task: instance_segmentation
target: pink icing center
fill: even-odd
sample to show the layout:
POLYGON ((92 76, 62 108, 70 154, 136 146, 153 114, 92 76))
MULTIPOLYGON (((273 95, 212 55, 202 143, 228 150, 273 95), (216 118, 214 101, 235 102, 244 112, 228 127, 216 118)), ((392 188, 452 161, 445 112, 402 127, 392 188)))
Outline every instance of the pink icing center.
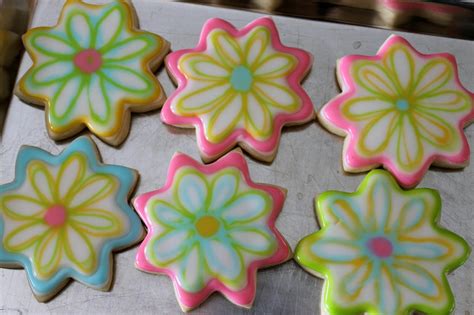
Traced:
POLYGON ((74 58, 74 63, 77 68, 83 72, 87 74, 92 73, 96 71, 101 67, 102 63, 102 59, 101 55, 97 50, 93 49, 86 49, 76 54, 74 58))
POLYGON ((46 224, 52 227, 56 227, 60 226, 64 224, 66 220, 66 210, 64 206, 58 205, 54 205, 47 209, 47 210, 44 216, 44 220, 46 224))
POLYGON ((387 239, 383 237, 377 237, 370 239, 368 243, 368 247, 372 253, 376 256, 380 258, 386 258, 391 256, 393 251, 393 247, 391 242, 387 239))

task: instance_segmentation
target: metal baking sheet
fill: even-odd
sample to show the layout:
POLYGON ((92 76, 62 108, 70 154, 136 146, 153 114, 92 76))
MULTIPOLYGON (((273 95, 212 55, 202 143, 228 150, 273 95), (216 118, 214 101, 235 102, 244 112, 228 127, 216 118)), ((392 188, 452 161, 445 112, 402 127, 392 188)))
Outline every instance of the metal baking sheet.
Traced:
MULTIPOLYGON (((293 248, 300 239, 318 228, 315 220, 313 202, 315 196, 327 190, 355 191, 365 174, 349 175, 341 169, 342 138, 332 135, 314 121, 303 126, 284 129, 276 159, 269 165, 247 158, 253 180, 288 187, 287 200, 277 222, 277 226, 293 248)), ((110 292, 100 292, 74 281, 48 303, 38 303, 32 295, 24 270, 0 269, 0 313, 12 314, 33 313, 103 314, 142 313, 176 314, 180 312, 170 280, 167 276, 145 274, 134 268, 135 247, 115 255, 115 279, 110 292)), ((334 73, 337 59, 348 54, 374 54, 391 32, 386 30, 351 26, 276 16, 275 21, 280 31, 283 43, 310 51, 315 55, 313 68, 304 83, 316 110, 339 92, 334 73)), ((118 164, 137 169, 141 176, 136 195, 158 188, 164 184, 169 161, 174 152, 179 151, 199 159, 194 130, 184 130, 165 126, 160 120, 158 111, 133 115, 130 134, 122 146, 112 147, 94 138, 106 163, 118 164)), ((194 314, 318 314, 323 281, 308 274, 291 261, 281 265, 258 272, 257 293, 253 308, 249 311, 234 306, 219 294, 214 294, 199 308, 195 310, 194 314)), ((142 29, 160 34, 171 42, 173 50, 192 47, 197 43, 202 25, 208 19, 214 17, 225 18, 240 28, 261 14, 188 4, 145 0, 134 0, 142 29)), ((5 183, 13 180, 15 159, 21 144, 36 145, 57 155, 71 140, 55 142, 48 137, 44 124, 44 110, 25 104, 14 96, 8 108, 0 146, 0 182, 5 183)), ((472 164, 459 172, 431 168, 419 186, 438 189, 443 201, 441 225, 465 237, 470 245, 474 245, 474 168, 472 164)), ((449 52, 457 56, 461 80, 468 89, 474 91, 474 42, 470 41, 396 32, 406 37, 418 50, 425 53, 449 52)), ((456 298, 456 314, 470 314, 474 309, 473 283, 474 264, 472 257, 448 278, 456 298)), ((40 0, 33 21, 33 26, 55 25, 64 0, 40 0)), ((176 88, 162 67, 157 74, 168 95, 176 88)), ((20 68, 20 76, 31 66, 31 59, 25 55, 20 68)), ((473 152, 474 144, 474 125, 465 129, 473 152)))

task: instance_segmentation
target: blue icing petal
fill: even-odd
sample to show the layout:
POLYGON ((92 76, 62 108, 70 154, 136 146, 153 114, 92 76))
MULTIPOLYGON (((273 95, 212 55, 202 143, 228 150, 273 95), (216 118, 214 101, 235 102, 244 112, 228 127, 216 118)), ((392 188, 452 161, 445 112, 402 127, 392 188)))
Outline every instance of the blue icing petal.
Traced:
POLYGON ((448 252, 448 249, 440 244, 429 242, 418 243, 412 242, 408 242, 404 241, 399 243, 399 247, 397 248, 396 255, 407 256, 414 257, 418 259, 435 259, 440 257, 444 255, 448 252))
MULTIPOLYGON (((110 277, 110 252, 117 248, 121 248, 133 244, 141 238, 143 231, 140 219, 127 203, 128 195, 134 185, 137 176, 135 171, 126 167, 111 165, 103 165, 97 160, 98 156, 94 143, 88 136, 82 136, 73 141, 63 152, 56 156, 36 147, 23 146, 18 153, 15 170, 15 180, 10 183, 0 186, 0 195, 19 188, 25 182, 27 165, 33 160, 39 160, 54 166, 60 165, 73 153, 81 152, 87 157, 88 165, 93 172, 110 174, 116 177, 120 184, 116 197, 116 202, 120 207, 129 220, 129 232, 125 235, 105 242, 98 256, 98 264, 97 271, 88 277, 72 268, 61 268, 50 278, 46 280, 37 278, 29 258, 22 254, 7 252, 3 247, 3 242, 0 246, 0 262, 19 264, 26 270, 31 286, 36 295, 42 296, 49 295, 62 285, 66 279, 73 278, 94 288, 102 288, 110 277)), ((0 237, 4 232, 4 222, 0 218, 0 237)))

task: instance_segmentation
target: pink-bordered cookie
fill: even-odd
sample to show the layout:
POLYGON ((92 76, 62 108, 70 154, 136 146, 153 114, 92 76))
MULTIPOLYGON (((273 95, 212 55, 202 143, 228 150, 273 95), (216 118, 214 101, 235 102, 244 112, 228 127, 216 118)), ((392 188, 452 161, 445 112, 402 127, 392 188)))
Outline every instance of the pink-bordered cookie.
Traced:
POLYGON ((221 156, 238 144, 256 158, 266 161, 272 161, 276 154, 283 126, 305 123, 314 118, 314 110, 310 99, 301 86, 301 82, 312 66, 312 55, 300 49, 284 46, 280 41, 277 29, 272 19, 267 16, 255 20, 240 30, 223 20, 214 18, 207 21, 203 28, 198 45, 194 48, 181 50, 169 54, 166 59, 167 69, 179 87, 166 101, 161 113, 162 120, 168 124, 181 127, 195 127, 201 156, 206 161, 211 161, 221 156))
POLYGON ((403 38, 393 34, 386 41, 375 56, 366 56, 352 55, 344 57, 338 61, 337 74, 342 93, 327 103, 321 110, 318 116, 322 124, 332 132, 345 137, 343 157, 343 168, 349 172, 362 172, 382 165, 392 173, 403 187, 413 187, 419 183, 431 164, 451 168, 465 167, 469 162, 470 150, 463 129, 474 120, 474 95, 463 87, 459 79, 455 57, 448 53, 424 54, 417 51, 403 38))
POLYGON ((214 292, 219 292, 236 305, 250 308, 256 295, 256 274, 258 269, 283 263, 291 257, 292 253, 284 238, 275 227, 275 222, 284 202, 286 191, 282 188, 265 184, 257 184, 251 181, 247 164, 241 152, 234 150, 212 164, 204 165, 181 153, 175 154, 171 161, 166 182, 163 188, 138 196, 132 203, 147 227, 148 234, 140 246, 136 258, 136 267, 145 272, 166 274, 172 279, 177 299, 184 312, 199 306, 214 292))

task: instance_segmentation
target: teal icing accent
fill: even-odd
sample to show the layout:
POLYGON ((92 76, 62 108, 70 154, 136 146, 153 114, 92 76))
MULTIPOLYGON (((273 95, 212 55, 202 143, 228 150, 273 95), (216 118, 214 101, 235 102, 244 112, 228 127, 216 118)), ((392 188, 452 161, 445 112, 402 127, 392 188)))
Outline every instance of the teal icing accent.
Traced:
POLYGON ((246 92, 251 88, 252 84, 253 78, 252 74, 248 68, 244 66, 238 66, 232 72, 230 81, 234 89, 240 92, 246 92))
MULTIPOLYGON (((0 264, 20 264, 27 273, 28 278, 35 295, 44 296, 56 291, 69 277, 95 288, 101 288, 111 276, 109 259, 112 251, 117 248, 122 248, 132 244, 139 240, 143 231, 140 219, 127 203, 128 195, 134 185, 138 173, 134 170, 121 166, 101 164, 97 157, 97 151, 94 143, 88 136, 82 136, 73 141, 63 152, 56 156, 36 147, 22 146, 17 157, 14 181, 0 186, 0 194, 4 194, 22 186, 26 178, 27 165, 34 160, 39 160, 51 165, 61 165, 71 154, 79 152, 84 154, 87 158, 89 168, 94 172, 109 174, 117 178, 120 184, 116 197, 116 202, 128 218, 130 227, 129 232, 123 236, 108 241, 104 243, 98 256, 98 268, 91 276, 84 275, 72 268, 61 268, 50 278, 46 280, 37 278, 30 260, 27 256, 6 251, 3 246, 3 241, 0 245, 0 264)), ((0 238, 3 239, 4 227, 3 218, 0 214, 0 238)))
POLYGON ((397 109, 402 110, 400 111, 404 111, 408 110, 409 107, 409 103, 404 99, 399 99, 398 101, 397 99, 395 106, 396 104, 397 109))

